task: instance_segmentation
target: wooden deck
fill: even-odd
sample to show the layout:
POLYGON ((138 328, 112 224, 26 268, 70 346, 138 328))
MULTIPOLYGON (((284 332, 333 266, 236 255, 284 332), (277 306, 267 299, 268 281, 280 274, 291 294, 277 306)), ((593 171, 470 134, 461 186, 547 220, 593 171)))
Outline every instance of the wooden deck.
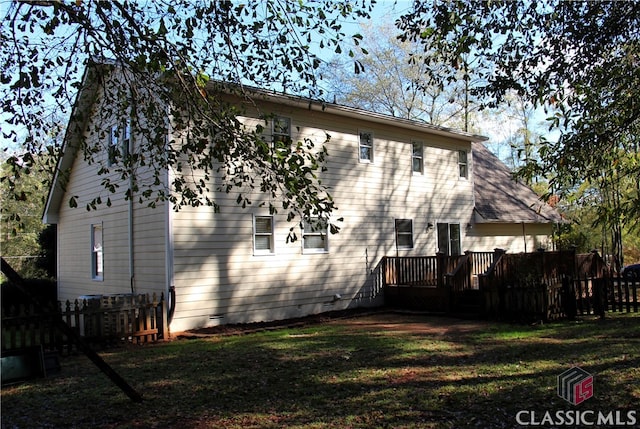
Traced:
POLYGON ((385 258, 380 265, 386 304, 394 307, 448 314, 471 313, 494 319, 533 321, 573 318, 577 315, 597 314, 603 317, 607 311, 639 311, 640 282, 621 278, 611 273, 600 256, 596 252, 578 255, 574 250, 565 251, 512 254, 496 249, 495 252, 467 252, 463 255, 454 257, 443 255, 404 258, 392 257, 385 258))
POLYGON ((479 311, 480 300, 476 294, 479 290, 478 281, 478 275, 485 272, 493 263, 495 252, 467 252, 463 255, 457 256, 450 256, 439 254, 434 256, 412 257, 387 257, 381 262, 386 303, 391 306, 417 310, 421 310, 442 313, 448 313, 462 311, 479 311))

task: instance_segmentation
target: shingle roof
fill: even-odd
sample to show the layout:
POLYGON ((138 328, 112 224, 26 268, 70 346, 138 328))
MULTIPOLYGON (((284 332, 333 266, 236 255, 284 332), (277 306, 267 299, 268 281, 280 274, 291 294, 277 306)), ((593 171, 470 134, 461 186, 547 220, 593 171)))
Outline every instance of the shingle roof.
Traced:
POLYGON ((480 142, 472 142, 472 150, 474 174, 475 222, 480 223, 556 223, 565 221, 555 208, 541 200, 533 190, 524 184, 513 180, 510 170, 480 142))

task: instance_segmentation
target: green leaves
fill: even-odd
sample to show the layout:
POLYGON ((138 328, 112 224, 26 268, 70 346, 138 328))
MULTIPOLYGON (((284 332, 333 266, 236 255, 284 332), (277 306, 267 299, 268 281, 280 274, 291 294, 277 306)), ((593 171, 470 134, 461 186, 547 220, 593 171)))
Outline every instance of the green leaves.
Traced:
MULTIPOLYGON (((426 53, 436 52, 437 56, 426 56, 425 61, 432 65, 444 62, 456 68, 461 66, 460 55, 468 55, 483 66, 473 70, 480 85, 474 89, 478 98, 485 106, 495 106, 505 101, 505 96, 513 92, 535 106, 543 106, 552 113, 549 128, 560 135, 559 142, 541 141, 543 153, 536 168, 548 179, 554 192, 566 194, 585 180, 611 173, 610 153, 621 151, 626 159, 633 158, 638 151, 637 135, 640 118, 640 104, 629 98, 637 99, 637 90, 631 96, 627 89, 640 87, 637 59, 640 54, 640 4, 633 2, 568 2, 553 0, 541 4, 535 1, 513 2, 452 2, 444 1, 427 3, 416 1, 412 10, 397 20, 405 39, 420 40, 426 53)), ((627 207, 637 209, 640 205, 636 196, 635 203, 621 206, 616 215, 623 223, 634 217, 627 207)), ((632 164, 624 163, 622 177, 639 177, 640 170, 632 164)), ((446 76, 435 74, 430 77, 445 83, 446 76)))
POLYGON ((0 247, 3 257, 10 257, 15 258, 12 263, 16 269, 25 270, 36 261, 33 257, 39 253, 38 235, 45 228, 40 220, 45 200, 41 197, 46 194, 54 165, 54 159, 44 150, 43 153, 7 156, 3 152, 0 164, 0 230, 4 232, 0 236, 0 247))
MULTIPOLYGON (((334 207, 323 203, 327 190, 317 184, 316 170, 325 166, 304 144, 302 153, 265 151, 259 134, 245 130, 236 117, 240 112, 213 96, 223 81, 316 98, 322 95, 317 83, 321 58, 309 47, 318 45, 333 52, 343 52, 342 42, 351 37, 342 30, 346 23, 368 15, 371 6, 364 2, 356 8, 339 0, 318 3, 269 1, 263 2, 194 2, 190 0, 160 0, 152 2, 13 2, 0 28, 0 41, 5 48, 0 55, 0 101, 6 121, 12 126, 2 133, 15 139, 26 153, 37 153, 51 138, 50 118, 68 118, 79 87, 87 97, 79 101, 67 134, 70 146, 78 147, 82 158, 99 171, 104 191, 126 198, 139 198, 152 206, 169 199, 177 210, 186 205, 217 207, 211 193, 214 171, 229 172, 221 189, 243 195, 238 204, 247 206, 251 202, 246 193, 257 187, 279 195, 292 213, 330 212, 334 207), (107 128, 127 121, 132 123, 131 148, 114 147, 107 128), (165 172, 172 171, 172 190, 165 189, 165 172), (93 66, 81 83, 82 75, 86 64, 93 66), (168 143, 171 129, 181 135, 168 143), (105 161, 105 150, 116 155, 105 161), (95 122, 85 122, 91 113, 95 122), (92 104, 100 99, 99 110, 92 104), (52 112, 51 108, 61 108, 61 112, 52 112)), ((71 206, 110 204, 116 195, 107 198, 97 196, 88 203, 73 196, 68 200, 71 206)), ((239 100, 251 99, 250 93, 241 91, 239 100)), ((359 41, 362 36, 355 34, 352 40, 359 41)), ((121 134, 118 145, 126 138, 121 134)))

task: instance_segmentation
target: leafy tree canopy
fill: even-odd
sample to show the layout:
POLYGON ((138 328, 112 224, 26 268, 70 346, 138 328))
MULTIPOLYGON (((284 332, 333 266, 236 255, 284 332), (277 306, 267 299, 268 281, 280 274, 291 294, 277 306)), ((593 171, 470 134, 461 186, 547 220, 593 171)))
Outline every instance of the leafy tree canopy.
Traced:
MULTIPOLYGON (((335 207, 327 191, 317 179, 326 152, 318 142, 294 142, 289 150, 270 151, 261 137, 261 129, 245 130, 237 119, 238 109, 221 103, 214 95, 214 82, 230 82, 238 85, 239 96, 249 100, 249 93, 241 89, 247 85, 317 98, 322 96, 316 86, 316 74, 321 61, 316 53, 323 49, 342 52, 342 43, 350 38, 357 43, 361 35, 346 35, 343 24, 367 15, 371 8, 367 1, 328 0, 314 3, 274 0, 246 2, 184 0, 159 0, 151 2, 71 1, 45 0, 29 2, 16 0, 7 5, 1 28, 0 80, 4 117, 3 137, 22 147, 26 153, 11 155, 12 165, 23 165, 51 139, 48 122, 52 110, 62 109, 67 116, 81 85, 81 72, 91 60, 113 66, 99 68, 86 80, 101 86, 105 122, 114 117, 127 118, 122 127, 135 129, 138 148, 134 153, 119 149, 109 155, 113 162, 99 168, 105 190, 153 204, 169 199, 176 207, 206 205, 217 206, 210 193, 211 175, 217 174, 225 178, 221 190, 238 193, 238 204, 251 204, 251 192, 258 190, 278 198, 280 206, 271 205, 272 212, 282 208, 292 219, 295 215, 328 217, 335 207), (151 167, 155 173, 146 184, 136 174, 140 167, 151 167), (179 142, 165 142, 169 126, 182 136, 179 142), (163 188, 160 176, 169 168, 173 182, 163 188), (196 175, 186 174, 187 170, 200 170, 196 175)), ((90 139, 82 138, 80 143, 85 159, 94 163, 106 148, 89 144, 90 139)), ((87 207, 111 202, 110 197, 97 196, 87 207)), ((89 132, 105 134, 105 130, 94 129, 89 132)))
MULTIPOLYGON (((28 158, 27 162, 18 165, 14 164, 15 158, 9 158, 0 164, 0 231, 0 248, 3 257, 9 261, 15 270, 25 277, 38 277, 43 274, 38 271, 45 247, 41 246, 43 237, 41 232, 46 229, 41 220, 45 197, 52 172, 52 155, 47 153, 40 153, 28 158)), ((55 269, 47 271, 47 277, 55 277, 55 269)), ((51 250, 48 245, 46 250, 51 250)), ((52 259, 46 259, 50 263, 52 259)), ((53 261, 55 267, 55 257, 53 261)))
MULTIPOLYGON (((548 110, 550 127, 561 132, 558 141, 541 140, 538 150, 539 157, 522 166, 521 173, 529 177, 537 175, 549 178, 552 192, 569 192, 586 180, 625 183, 632 191, 618 193, 620 200, 603 212, 597 221, 604 224, 613 218, 637 230, 640 226, 640 160, 639 156, 640 106, 638 99, 640 84, 640 2, 567 2, 563 0, 478 2, 438 0, 431 2, 415 1, 412 9, 396 21, 404 33, 404 38, 422 42, 427 50, 437 48, 438 58, 426 56, 420 58, 428 65, 437 66, 442 59, 455 68, 463 67, 465 56, 472 56, 483 65, 476 70, 483 74, 474 90, 487 106, 499 105, 512 90, 520 97, 548 110)), ((450 74, 433 78, 454 79, 454 75, 450 74)))

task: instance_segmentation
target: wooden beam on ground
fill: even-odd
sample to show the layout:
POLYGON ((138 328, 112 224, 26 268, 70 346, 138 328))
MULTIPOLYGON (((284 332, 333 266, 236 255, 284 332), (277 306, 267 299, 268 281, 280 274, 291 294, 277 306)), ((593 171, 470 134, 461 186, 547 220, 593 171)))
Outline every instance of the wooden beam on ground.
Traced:
MULTIPOLYGON (((133 401, 138 403, 143 401, 142 396, 134 389, 93 350, 61 317, 54 319, 57 328, 75 343, 80 351, 81 351, 115 384, 133 401)), ((17 288, 23 292, 34 305, 36 309, 45 310, 43 305, 29 292, 25 285, 23 280, 4 259, 0 257, 0 267, 2 272, 17 288)))

